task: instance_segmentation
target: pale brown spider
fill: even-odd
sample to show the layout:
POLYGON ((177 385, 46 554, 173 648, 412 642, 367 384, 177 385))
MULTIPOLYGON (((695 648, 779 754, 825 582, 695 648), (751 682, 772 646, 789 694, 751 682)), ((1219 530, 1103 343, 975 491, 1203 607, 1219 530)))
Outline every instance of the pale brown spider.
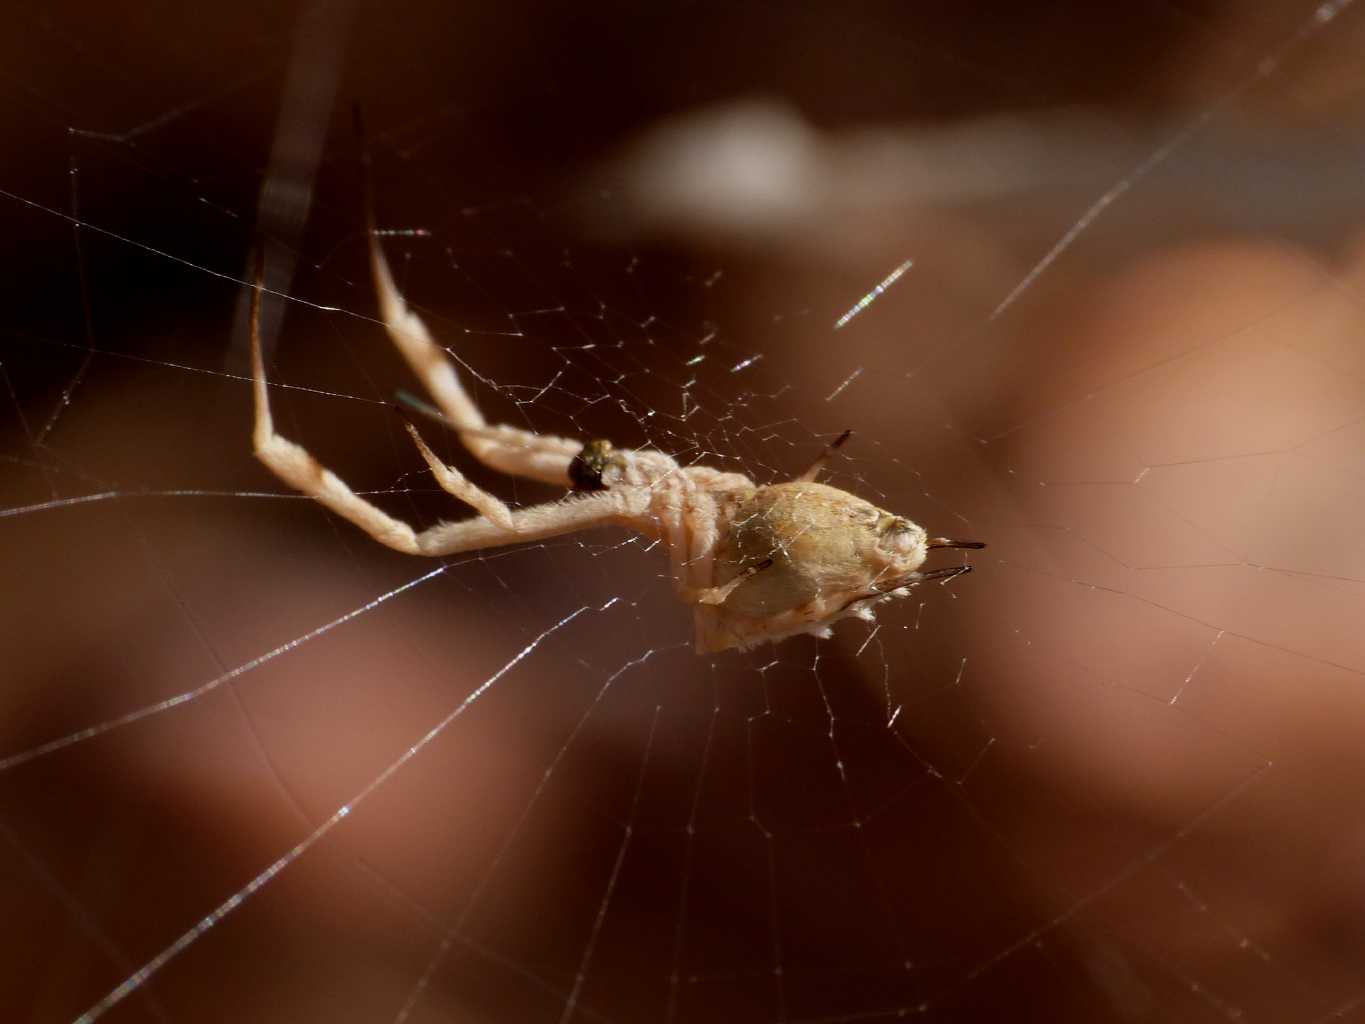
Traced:
POLYGON ((872 621, 877 604, 908 594, 907 587, 929 580, 946 580, 971 570, 969 565, 918 572, 930 548, 982 548, 982 543, 928 537, 921 527, 842 490, 814 482, 834 444, 804 473, 792 481, 758 487, 744 475, 704 466, 682 466, 660 451, 619 449, 604 441, 583 442, 486 422, 421 319, 407 307, 393 280, 370 216, 368 225, 369 251, 382 319, 388 334, 462 443, 480 461, 497 471, 571 489, 574 493, 554 502, 514 510, 438 459, 410 422, 407 429, 439 485, 479 514, 457 522, 443 522, 419 532, 361 497, 302 447, 276 433, 271 415, 258 328, 261 291, 259 274, 252 306, 252 353, 255 402, 254 453, 278 478, 348 520, 384 545, 408 554, 438 556, 542 539, 602 525, 626 526, 665 543, 677 596, 693 606, 696 646, 700 653, 747 647, 803 633, 827 637, 832 623, 847 616, 872 621))

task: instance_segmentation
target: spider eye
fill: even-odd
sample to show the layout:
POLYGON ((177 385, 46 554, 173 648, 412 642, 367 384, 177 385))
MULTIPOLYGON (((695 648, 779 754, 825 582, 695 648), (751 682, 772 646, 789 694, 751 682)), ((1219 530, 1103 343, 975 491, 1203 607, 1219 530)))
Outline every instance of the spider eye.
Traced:
POLYGON ((570 463, 568 472, 574 489, 580 491, 596 491, 605 490, 612 481, 603 478, 613 461, 613 446, 610 441, 600 439, 587 442, 570 463))

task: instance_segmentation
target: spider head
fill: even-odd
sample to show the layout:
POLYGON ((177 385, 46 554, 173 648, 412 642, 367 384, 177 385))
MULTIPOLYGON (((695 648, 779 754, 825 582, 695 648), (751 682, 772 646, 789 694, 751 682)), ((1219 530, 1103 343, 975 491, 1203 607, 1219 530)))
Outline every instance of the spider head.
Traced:
POLYGON ((608 489, 623 479, 626 466, 623 454, 616 451, 612 443, 604 438, 587 442, 569 464, 568 472, 573 489, 579 491, 599 491, 608 489))

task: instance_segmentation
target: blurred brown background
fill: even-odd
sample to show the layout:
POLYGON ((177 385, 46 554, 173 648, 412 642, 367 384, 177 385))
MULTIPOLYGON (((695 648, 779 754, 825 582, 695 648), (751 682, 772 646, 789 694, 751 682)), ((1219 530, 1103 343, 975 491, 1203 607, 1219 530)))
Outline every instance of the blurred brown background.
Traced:
MULTIPOLYGON (((1130 3, 828 6, 52 4, 13 16, 0 46, 4 316, 0 316, 0 1017, 24 1022, 74 1020, 220 907, 230 912, 111 1008, 105 1020, 724 1021, 886 1019, 1092 1021, 1365 1020, 1365 717, 1362 248, 1362 10, 1355 4, 1130 3), (832 480, 940 531, 988 540, 974 575, 884 609, 876 635, 856 625, 747 654, 698 659, 657 550, 606 532, 431 564, 397 557, 282 488, 250 458, 241 353, 241 283, 258 226, 269 250, 274 381, 279 422, 355 486, 416 523, 450 514, 385 403, 411 383, 376 327, 364 264, 352 103, 363 107, 384 241, 406 291, 460 358, 489 414, 544 430, 660 447, 774 480, 800 472, 833 433, 855 428, 832 480), (545 632, 527 656, 389 778, 386 768, 545 632), (843 330, 835 320, 907 258, 915 267, 843 330), (237 907, 223 903, 302 842, 311 845, 237 907)), ((516 503, 553 499, 546 489, 478 472, 432 424, 430 439, 480 483, 516 503)))

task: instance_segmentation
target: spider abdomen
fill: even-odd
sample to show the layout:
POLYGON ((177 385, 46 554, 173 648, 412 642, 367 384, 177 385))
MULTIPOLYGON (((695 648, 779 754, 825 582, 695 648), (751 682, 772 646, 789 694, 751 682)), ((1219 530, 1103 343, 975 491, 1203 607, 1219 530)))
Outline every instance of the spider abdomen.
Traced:
POLYGON ((844 491, 814 482, 789 482, 760 487, 741 505, 719 547, 715 564, 715 584, 720 587, 746 572, 750 575, 728 595, 723 607, 727 613, 760 618, 806 607, 823 595, 863 589, 885 559, 879 551, 878 524, 888 515, 870 503, 844 491))

